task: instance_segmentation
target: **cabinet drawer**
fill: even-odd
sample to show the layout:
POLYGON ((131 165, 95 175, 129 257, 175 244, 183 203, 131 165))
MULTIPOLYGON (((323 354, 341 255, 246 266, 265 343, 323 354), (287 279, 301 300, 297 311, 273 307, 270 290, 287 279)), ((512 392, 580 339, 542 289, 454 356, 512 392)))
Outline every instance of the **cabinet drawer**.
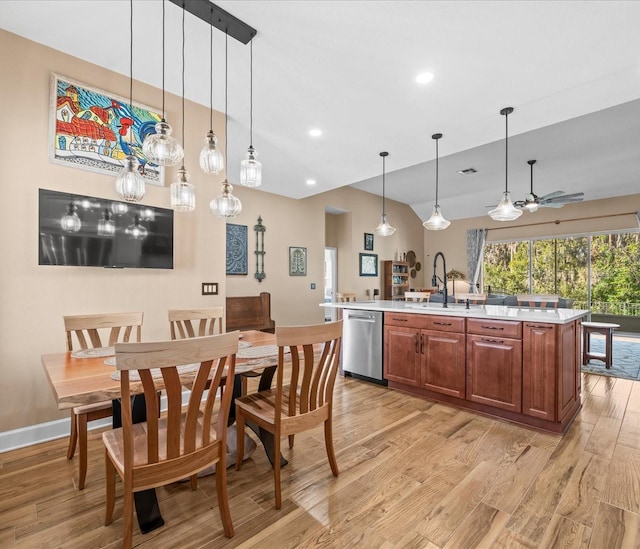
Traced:
POLYGON ((467 319, 467 333, 482 335, 487 335, 502 338, 509 338, 522 339, 522 323, 515 321, 492 320, 474 319, 467 319))
POLYGON ((465 329, 465 318, 454 317, 442 315, 425 315, 421 317, 421 328, 423 329, 450 332, 464 333, 465 329))
POLYGON ((384 325, 396 326, 413 327, 411 328, 419 327, 415 314, 394 313, 384 312, 384 325))

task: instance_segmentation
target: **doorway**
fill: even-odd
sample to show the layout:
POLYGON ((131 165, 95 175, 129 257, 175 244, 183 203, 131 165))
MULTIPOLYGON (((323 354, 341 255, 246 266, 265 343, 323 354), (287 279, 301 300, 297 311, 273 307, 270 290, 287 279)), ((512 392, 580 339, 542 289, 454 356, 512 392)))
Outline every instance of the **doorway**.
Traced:
MULTIPOLYGON (((324 262, 324 302, 326 303, 335 302, 336 297, 337 279, 337 248, 333 247, 325 247, 324 262)), ((325 308, 325 321, 328 322, 337 320, 337 310, 333 308, 325 308)))

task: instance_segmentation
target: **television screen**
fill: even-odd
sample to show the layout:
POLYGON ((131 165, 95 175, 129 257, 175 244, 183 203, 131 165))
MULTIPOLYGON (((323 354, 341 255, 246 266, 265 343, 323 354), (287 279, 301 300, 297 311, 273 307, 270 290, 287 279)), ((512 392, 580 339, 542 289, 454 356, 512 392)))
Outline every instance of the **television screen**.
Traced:
POLYGON ((40 189, 39 194, 39 265, 48 265, 151 268, 173 269, 173 211, 168 209, 40 189))

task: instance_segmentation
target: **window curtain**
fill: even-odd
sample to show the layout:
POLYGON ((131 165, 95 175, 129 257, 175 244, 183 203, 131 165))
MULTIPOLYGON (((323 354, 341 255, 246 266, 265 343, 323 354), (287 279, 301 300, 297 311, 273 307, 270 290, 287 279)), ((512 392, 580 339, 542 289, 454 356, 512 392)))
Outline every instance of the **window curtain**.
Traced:
POLYGON ((486 241, 487 229, 469 229, 467 232, 467 264, 468 274, 470 281, 470 292, 474 293, 478 292, 477 284, 479 279, 484 249, 486 241))

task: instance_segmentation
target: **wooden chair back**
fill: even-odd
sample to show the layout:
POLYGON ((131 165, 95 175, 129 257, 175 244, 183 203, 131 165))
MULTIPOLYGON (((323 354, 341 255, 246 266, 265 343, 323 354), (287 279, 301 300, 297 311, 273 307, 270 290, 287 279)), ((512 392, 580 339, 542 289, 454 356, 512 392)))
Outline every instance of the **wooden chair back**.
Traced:
POLYGON ((143 321, 143 312, 117 313, 82 315, 64 316, 67 345, 67 351, 74 351, 73 335, 77 341, 80 349, 84 349, 112 346, 119 342, 128 342, 132 340, 137 342, 141 341, 141 328, 143 321), (100 335, 100 331, 108 330, 108 337, 103 340, 100 335))
POLYGON ((412 291, 405 291, 404 294, 405 301, 414 302, 428 302, 430 298, 431 294, 430 292, 412 291))
POLYGON ((237 331, 231 333, 161 342, 116 344, 116 366, 120 374, 122 410, 122 428, 103 433, 107 464, 107 504, 106 525, 111 522, 115 498, 115 472, 123 479, 124 515, 124 546, 131 546, 133 493, 189 478, 193 490, 197 485, 197 473, 216 463, 216 483, 219 507, 226 536, 233 536, 226 486, 226 445, 228 421, 239 336, 237 331), (140 393, 142 387, 146 403, 146 422, 133 424, 131 396, 140 393), (167 412, 161 419, 157 417, 156 392, 164 389, 167 399, 167 412), (226 386, 219 407, 214 408, 217 390, 224 380, 226 386), (182 392, 186 384, 190 389, 188 404, 184 410, 182 392), (210 389, 203 402, 206 387, 210 389), (193 372, 184 372, 191 365, 193 372))
POLYGON ((516 298, 518 306, 524 307, 545 308, 559 308, 559 295, 531 294, 518 294, 516 298))
POLYGON ((484 304, 486 301, 486 294, 472 293, 461 293, 463 294, 456 293, 455 298, 457 302, 466 303, 467 299, 471 304, 484 304))
POLYGON ((354 292, 336 292, 336 300, 339 302, 355 302, 356 300, 356 293, 354 292))
POLYGON ((270 300, 270 292, 262 292, 257 296, 226 297, 226 331, 245 330, 257 330, 270 333, 274 333, 275 329, 275 321, 271 319, 270 300))
POLYGON ((168 311, 168 317, 170 324, 171 339, 173 340, 214 335, 222 333, 222 321, 224 312, 224 308, 220 306, 216 307, 195 309, 180 309, 168 311))

